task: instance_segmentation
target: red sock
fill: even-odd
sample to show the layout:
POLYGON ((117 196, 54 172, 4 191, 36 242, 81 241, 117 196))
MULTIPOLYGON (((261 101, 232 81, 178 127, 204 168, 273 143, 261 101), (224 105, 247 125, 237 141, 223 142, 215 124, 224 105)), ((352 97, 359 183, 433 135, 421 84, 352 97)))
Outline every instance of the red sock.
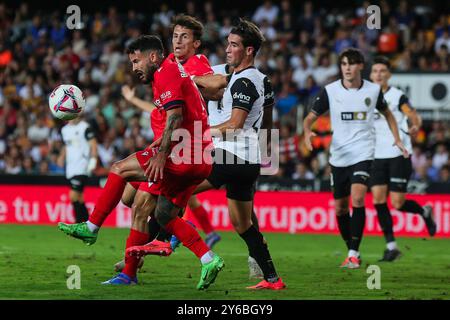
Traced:
POLYGON ((205 233, 208 234, 215 231, 209 220, 208 214, 207 212, 201 204, 200 206, 196 208, 191 210, 194 216, 200 225, 200 226, 205 233))
POLYGON ((112 172, 110 172, 108 176, 107 181, 100 196, 97 201, 93 211, 89 218, 89 221, 99 227, 100 227, 111 212, 117 205, 121 199, 124 190, 126 185, 126 181, 120 176, 112 172))
POLYGON ((210 250, 208 247, 199 235, 197 231, 183 219, 176 217, 169 222, 165 227, 168 232, 176 236, 183 244, 186 247, 191 251, 199 258, 200 258, 206 253, 210 250))
MULTIPOLYGON (((138 231, 132 228, 126 242, 126 249, 130 247, 139 245, 143 245, 147 243, 149 239, 149 234, 138 231)), ((140 259, 134 256, 125 255, 125 266, 122 272, 130 277, 135 277, 140 259)))

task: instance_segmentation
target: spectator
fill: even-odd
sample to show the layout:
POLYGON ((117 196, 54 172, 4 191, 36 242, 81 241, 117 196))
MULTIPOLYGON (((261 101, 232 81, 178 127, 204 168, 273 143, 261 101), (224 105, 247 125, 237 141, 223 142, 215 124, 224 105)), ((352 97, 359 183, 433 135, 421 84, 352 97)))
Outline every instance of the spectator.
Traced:
POLYGON ((450 165, 445 165, 441 167, 439 178, 439 182, 444 183, 450 183, 450 165))
POLYGON ((313 173, 308 169, 305 163, 301 162, 299 162, 296 166, 296 171, 293 173, 292 178, 292 179, 297 180, 303 179, 308 180, 312 180, 315 178, 313 173))
POLYGON ((271 0, 265 0, 263 4, 264 5, 259 6, 254 14, 252 19, 255 23, 260 25, 265 20, 266 20, 268 24, 273 26, 276 22, 278 17, 279 10, 278 6, 274 5, 271 0))
POLYGON ((50 129, 46 124, 46 116, 41 114, 36 118, 36 123, 29 127, 28 132, 28 138, 31 142, 35 143, 46 142, 49 137, 50 133, 50 129))
POLYGON ((432 166, 438 170, 440 170, 442 166, 448 162, 449 158, 449 154, 445 144, 442 143, 437 146, 435 154, 433 155, 432 162, 432 166))

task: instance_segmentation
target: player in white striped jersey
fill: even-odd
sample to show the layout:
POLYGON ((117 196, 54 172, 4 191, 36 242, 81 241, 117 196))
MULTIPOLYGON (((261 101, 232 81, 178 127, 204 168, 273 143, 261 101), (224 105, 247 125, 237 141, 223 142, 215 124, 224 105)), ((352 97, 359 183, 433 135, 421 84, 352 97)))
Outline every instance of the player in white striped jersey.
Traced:
MULTIPOLYGON (((421 206, 415 201, 406 199, 407 184, 412 173, 411 157, 404 158, 398 148, 392 146, 393 138, 383 116, 376 112, 374 123, 376 138, 375 158, 372 169, 371 181, 373 200, 377 213, 379 222, 384 234, 387 244, 381 261, 393 261, 402 256, 395 241, 392 218, 387 203, 387 197, 389 191, 392 206, 398 210, 421 215, 424 219, 428 232, 432 236, 436 233, 436 227, 431 206, 421 206)), ((398 124, 401 138, 409 153, 413 153, 410 135, 416 135, 421 125, 421 118, 411 106, 407 97, 402 91, 394 87, 389 86, 388 82, 391 76, 389 60, 385 57, 376 57, 371 68, 370 78, 375 83, 380 85, 388 105, 398 124), (411 125, 408 129, 408 120, 411 125)))
POLYGON ((379 110, 386 118, 394 138, 394 142, 406 158, 408 154, 400 138, 396 122, 383 97, 380 86, 362 79, 361 75, 364 65, 364 58, 359 50, 349 48, 340 54, 339 61, 342 78, 326 86, 313 103, 312 109, 304 121, 305 144, 312 151, 311 139, 314 134, 311 129, 312 124, 322 114, 329 111, 333 132, 330 150, 331 178, 331 183, 335 200, 335 208, 339 229, 348 249, 348 256, 340 267, 353 268, 359 268, 361 263, 359 249, 363 234, 365 222, 365 196, 367 192, 370 172, 375 150, 375 136, 373 128, 373 122, 375 110, 379 110), (350 195, 352 202, 352 217, 349 216, 349 201, 350 195))
POLYGON ((66 124, 61 131, 62 138, 65 145, 59 158, 60 163, 65 161, 66 178, 69 180, 71 187, 69 197, 73 206, 75 214, 75 219, 77 223, 87 221, 89 214, 84 202, 83 191, 89 175, 95 168, 97 164, 97 143, 94 132, 86 121, 82 120, 82 117, 77 117, 66 124))
MULTIPOLYGON (((196 193, 225 186, 227 195, 230 218, 235 229, 247 245, 250 255, 254 257, 264 274, 264 280, 248 289, 266 289, 277 290, 284 289, 285 285, 275 270, 267 245, 264 240, 263 236, 252 222, 253 201, 256 181, 260 173, 261 159, 258 134, 265 119, 264 114, 266 109, 271 110, 273 103, 272 88, 268 77, 255 68, 254 60, 264 38, 257 26, 247 20, 241 20, 237 26, 233 27, 228 37, 227 56, 227 61, 234 69, 222 99, 216 106, 215 110, 210 108, 209 120, 212 132, 220 133, 214 141, 215 153, 215 161, 210 176, 197 188, 196 193)), ((267 114, 272 115, 268 110, 267 114)))

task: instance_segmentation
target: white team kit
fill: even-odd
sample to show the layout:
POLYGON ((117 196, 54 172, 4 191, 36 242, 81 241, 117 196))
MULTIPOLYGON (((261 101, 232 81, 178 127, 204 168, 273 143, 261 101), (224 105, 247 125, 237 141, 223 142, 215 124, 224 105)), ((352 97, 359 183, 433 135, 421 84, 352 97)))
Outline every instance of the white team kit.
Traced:
POLYGON ((368 184, 372 160, 374 159, 376 138, 373 126, 376 109, 381 111, 386 110, 387 106, 382 93, 380 86, 363 79, 360 88, 345 88, 341 79, 327 85, 313 103, 312 112, 319 116, 329 110, 333 134, 330 149, 330 163, 332 167, 332 173, 331 182, 335 199, 349 196, 351 184, 356 183, 368 184))
MULTIPOLYGON (((410 158, 404 158, 398 147, 394 145, 394 138, 384 117, 380 114, 376 112, 375 116, 374 127, 376 134, 375 160, 373 164, 371 181, 371 185, 389 185, 389 190, 397 192, 406 192, 407 184, 412 173, 412 166, 410 158)), ((402 110, 402 106, 406 104, 410 110, 411 108, 409 101, 402 91, 394 87, 389 87, 384 96, 389 108, 396 120, 399 130, 399 134, 402 141, 409 154, 412 154, 412 144, 411 139, 408 133, 408 128, 407 117, 402 110)))
MULTIPOLYGON (((89 140, 93 139, 95 135, 86 121, 81 121, 76 124, 69 123, 62 128, 61 132, 62 138, 66 148, 66 177, 69 181, 78 176, 88 176, 88 167, 90 156, 90 149, 89 140)), ((79 181, 71 181, 71 183, 79 184, 79 181)))
MULTIPOLYGON (((408 129, 407 116, 401 111, 401 107, 404 103, 409 105, 408 99, 402 91, 394 87, 389 87, 387 91, 383 94, 390 110, 395 117, 398 127, 401 140, 410 155, 412 152, 412 145, 410 137, 408 133, 408 129)), ((394 136, 390 130, 387 122, 384 117, 380 113, 376 112, 375 115, 374 125, 376 134, 376 138, 375 159, 381 159, 392 158, 402 156, 402 152, 398 147, 394 145, 394 136)))
MULTIPOLYGON (((226 184, 228 198, 243 201, 253 200, 254 185, 259 174, 261 158, 258 134, 263 120, 264 108, 273 106, 274 96, 270 81, 267 76, 262 73, 253 66, 233 73, 221 101, 210 101, 208 105, 209 117, 209 123, 213 126, 223 123, 230 119, 233 108, 241 109, 248 112, 243 128, 233 135, 214 138, 214 145, 216 154, 212 172, 208 180, 216 189, 226 184)), ((227 74, 227 66, 225 64, 212 67, 216 74, 227 74)))

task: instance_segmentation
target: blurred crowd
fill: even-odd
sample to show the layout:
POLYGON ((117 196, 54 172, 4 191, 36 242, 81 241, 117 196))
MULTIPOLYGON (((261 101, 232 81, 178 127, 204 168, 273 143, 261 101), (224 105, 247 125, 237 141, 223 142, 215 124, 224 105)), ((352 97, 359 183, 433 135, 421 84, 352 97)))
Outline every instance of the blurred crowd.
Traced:
MULTIPOLYGON (((300 124, 305 108, 322 86, 338 78, 337 56, 342 49, 352 46, 362 50, 369 64, 374 56, 381 53, 390 57, 394 70, 419 72, 430 71, 450 72, 450 12, 437 11, 429 4, 411 6, 405 1, 392 2, 383 0, 378 2, 381 9, 381 30, 366 28, 368 1, 360 1, 357 7, 318 8, 313 1, 298 2, 283 0, 279 1, 259 1, 250 12, 241 12, 220 6, 213 2, 188 1, 173 8, 163 3, 153 13, 130 9, 123 12, 112 6, 102 11, 83 14, 78 30, 67 30, 65 12, 32 12, 27 3, 19 4, 13 8, 0 3, 0 173, 17 174, 63 174, 64 168, 58 165, 58 157, 63 147, 59 130, 63 123, 52 118, 47 105, 48 94, 60 83, 74 83, 82 89, 86 99, 85 118, 94 128, 99 144, 99 165, 95 173, 99 175, 105 174, 112 163, 146 146, 154 137, 149 125, 149 114, 134 107, 121 95, 121 86, 126 85, 136 88, 137 96, 151 100, 151 89, 138 84, 132 73, 124 48, 131 39, 143 33, 157 33, 164 39, 166 47, 170 50, 171 20, 174 15, 182 12, 198 17, 205 27, 201 50, 213 65, 225 62, 225 39, 238 15, 248 17, 259 25, 267 40, 257 57, 257 68, 270 76, 276 95, 274 122, 280 130, 280 177, 298 179, 329 178, 329 168, 327 164, 331 130, 329 120, 324 116, 314 125, 318 135, 314 141, 315 149, 312 154, 303 147, 300 124)), ((418 136, 414 138, 413 178, 422 181, 450 181, 450 130, 448 122, 426 122, 418 136)))

